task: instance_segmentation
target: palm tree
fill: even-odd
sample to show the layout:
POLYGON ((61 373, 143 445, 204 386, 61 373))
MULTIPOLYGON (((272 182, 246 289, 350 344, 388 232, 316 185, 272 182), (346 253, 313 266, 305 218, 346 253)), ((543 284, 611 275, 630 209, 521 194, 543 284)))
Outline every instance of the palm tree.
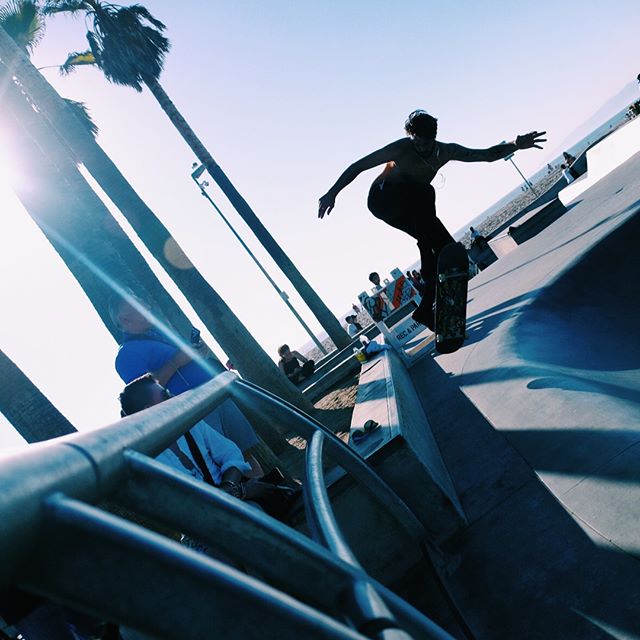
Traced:
MULTIPOLYGON (((36 112, 17 89, 5 79, 3 107, 0 117, 3 144, 12 157, 15 175, 28 177, 24 179, 12 178, 13 188, 29 214, 46 236, 81 286, 105 324, 115 337, 119 339, 119 331, 109 313, 109 303, 113 296, 113 285, 130 290, 157 309, 161 309, 171 327, 179 334, 186 335, 191 326, 189 320, 163 287, 130 240, 83 177, 51 128, 40 114, 36 112)), ((287 445, 281 437, 263 429, 256 423, 256 428, 272 449, 281 450, 287 445)), ((275 461, 268 451, 261 450, 262 459, 275 461)), ((0 63, 0 81, 3 74, 0 63)))
POLYGON ((29 379, 19 368, 4 352, 0 350, 0 395, 0 411, 28 443, 38 442, 76 432, 75 428, 29 379))
MULTIPOLYGON (((23 91, 42 114, 48 117, 60 135, 60 139, 50 143, 60 148, 65 139, 77 163, 82 161, 112 200, 123 212, 143 241, 180 288, 221 347, 245 377, 308 411, 312 409, 312 405, 284 376, 216 292, 184 256, 176 262, 175 258, 182 251, 165 228, 140 198, 90 134, 85 123, 78 118, 0 28, 0 56, 10 73, 16 75, 23 91), (171 255, 166 248, 172 248, 171 255)), ((178 331, 184 335, 189 332, 183 321, 178 331)), ((100 314, 111 329, 109 315, 100 314)), ((24 112, 18 118, 31 117, 34 114, 24 112)), ((104 213, 111 218, 105 208, 104 213)), ((40 121, 40 128, 45 129, 40 121)))
POLYGON ((109 81, 141 91, 143 84, 147 86, 180 134, 276 263, 288 278, 329 336, 338 348, 344 348, 351 342, 347 333, 268 231, 193 131, 159 83, 159 79, 170 44, 163 34, 166 25, 153 17, 147 9, 140 5, 126 7, 103 3, 98 0, 48 0, 44 11, 50 14, 62 12, 74 13, 85 12, 94 29, 86 33, 91 51, 71 54, 65 66, 68 70, 78 63, 85 64, 94 62, 103 72, 109 81))

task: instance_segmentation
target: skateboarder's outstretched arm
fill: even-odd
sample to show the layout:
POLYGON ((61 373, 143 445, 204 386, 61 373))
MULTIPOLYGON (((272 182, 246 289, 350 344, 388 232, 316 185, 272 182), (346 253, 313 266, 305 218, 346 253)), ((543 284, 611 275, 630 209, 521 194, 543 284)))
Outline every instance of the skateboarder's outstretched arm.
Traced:
POLYGON ((547 133, 534 131, 529 133, 517 136, 516 140, 512 142, 498 144, 486 149, 472 149, 456 144, 448 144, 442 145, 446 150, 447 160, 452 160, 464 162, 490 162, 505 158, 516 151, 535 147, 536 148, 542 149, 541 143, 547 140, 541 137, 547 133))
POLYGON ((321 219, 330 213, 334 206, 336 197, 340 191, 353 181, 358 175, 364 171, 385 163, 394 161, 399 151, 406 143, 406 139, 401 139, 389 144, 382 148, 360 159, 348 167, 329 190, 328 192, 319 199, 319 204, 318 217, 321 219))

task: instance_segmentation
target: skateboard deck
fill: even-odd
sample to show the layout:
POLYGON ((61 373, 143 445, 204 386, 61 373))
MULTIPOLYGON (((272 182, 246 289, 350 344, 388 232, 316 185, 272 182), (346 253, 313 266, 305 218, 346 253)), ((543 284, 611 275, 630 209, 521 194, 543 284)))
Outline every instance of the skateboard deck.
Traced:
POLYGON ((437 274, 435 306, 435 322, 436 350, 440 353, 450 353, 460 348, 465 340, 466 326, 467 289, 469 274, 468 258, 466 250, 461 244, 452 243, 445 246, 439 254, 437 274))

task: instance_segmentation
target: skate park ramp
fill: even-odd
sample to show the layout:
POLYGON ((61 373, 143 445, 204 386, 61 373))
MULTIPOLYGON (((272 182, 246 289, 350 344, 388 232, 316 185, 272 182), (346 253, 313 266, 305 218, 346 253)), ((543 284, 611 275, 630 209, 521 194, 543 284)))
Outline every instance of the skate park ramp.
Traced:
POLYGON ((640 154, 636 154, 586 190, 557 221, 506 255, 469 282, 468 340, 458 352, 426 359, 410 371, 469 525, 464 535, 451 542, 448 551, 460 564, 451 570, 447 588, 478 638, 640 638, 640 343, 638 313, 640 293, 640 154))
POLYGON ((558 195, 561 202, 566 205, 580 197, 585 191, 625 162, 640 150, 640 116, 612 133, 586 151, 587 173, 564 188, 558 195))

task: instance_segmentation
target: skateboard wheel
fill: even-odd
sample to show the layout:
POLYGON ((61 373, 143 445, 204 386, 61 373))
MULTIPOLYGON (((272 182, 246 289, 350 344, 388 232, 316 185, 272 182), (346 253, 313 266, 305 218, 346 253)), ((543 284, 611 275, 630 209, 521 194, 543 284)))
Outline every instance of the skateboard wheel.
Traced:
POLYGON ((436 337, 436 342, 442 342, 443 340, 443 336, 441 334, 437 334, 436 337))

